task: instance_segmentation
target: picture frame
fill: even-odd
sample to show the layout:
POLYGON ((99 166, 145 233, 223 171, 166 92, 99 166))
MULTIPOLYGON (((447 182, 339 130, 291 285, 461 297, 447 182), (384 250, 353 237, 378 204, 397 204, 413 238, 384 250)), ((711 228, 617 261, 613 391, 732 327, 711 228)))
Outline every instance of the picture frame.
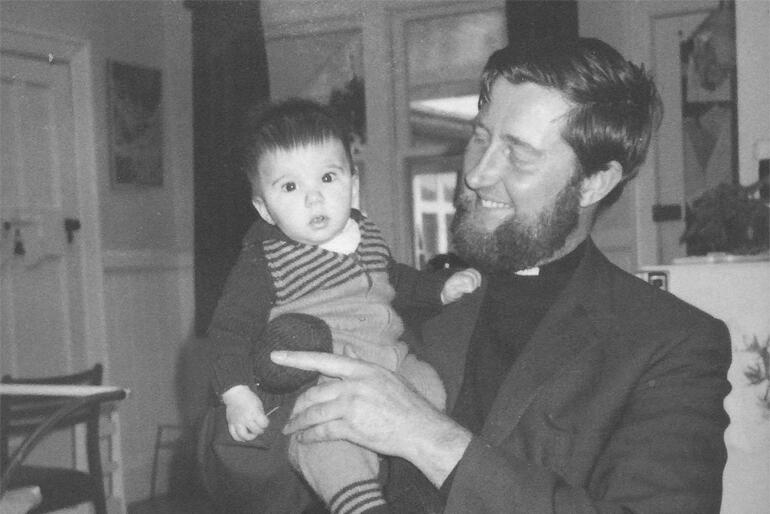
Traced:
POLYGON ((163 105, 162 72, 158 69, 110 60, 107 67, 108 112, 110 167, 111 182, 114 187, 146 186, 155 187, 163 185, 163 105))

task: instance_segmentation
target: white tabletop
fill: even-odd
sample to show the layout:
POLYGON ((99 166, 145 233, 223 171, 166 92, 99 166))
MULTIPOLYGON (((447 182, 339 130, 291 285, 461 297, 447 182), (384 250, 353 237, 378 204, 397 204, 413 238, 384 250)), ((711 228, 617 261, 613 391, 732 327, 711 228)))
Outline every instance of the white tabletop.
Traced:
POLYGON ((61 385, 39 384, 4 384, 0 383, 0 394, 14 396, 55 396, 82 397, 97 394, 123 391, 128 396, 129 390, 115 386, 99 385, 61 385))

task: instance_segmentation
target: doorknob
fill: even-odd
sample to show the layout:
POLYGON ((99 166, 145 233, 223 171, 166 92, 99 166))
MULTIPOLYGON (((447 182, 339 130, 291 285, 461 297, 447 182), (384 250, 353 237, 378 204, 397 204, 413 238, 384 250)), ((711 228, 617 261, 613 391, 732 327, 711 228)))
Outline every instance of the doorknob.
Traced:
POLYGON ((81 228, 81 223, 79 219, 73 218, 64 218, 64 228, 67 233, 67 239, 68 243, 72 243, 74 239, 74 232, 81 228))

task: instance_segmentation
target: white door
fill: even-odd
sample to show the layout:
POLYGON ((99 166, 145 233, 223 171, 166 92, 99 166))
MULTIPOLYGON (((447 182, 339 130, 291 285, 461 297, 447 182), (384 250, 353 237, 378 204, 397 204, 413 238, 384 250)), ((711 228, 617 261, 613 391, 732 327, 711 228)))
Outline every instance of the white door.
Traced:
POLYGON ((92 342, 95 335, 90 329, 100 314, 93 309, 88 286, 100 282, 101 272, 90 267, 87 252, 99 252, 100 248, 86 247, 93 244, 90 237, 84 245, 80 224, 95 222, 94 198, 83 199, 82 175, 77 169, 80 163, 73 103, 72 75, 69 61, 60 57, 55 47, 47 46, 52 53, 41 53, 32 48, 28 54, 8 42, 20 40, 4 32, 0 66, 0 338, 0 370, 18 376, 42 376, 79 371, 102 359, 92 342))

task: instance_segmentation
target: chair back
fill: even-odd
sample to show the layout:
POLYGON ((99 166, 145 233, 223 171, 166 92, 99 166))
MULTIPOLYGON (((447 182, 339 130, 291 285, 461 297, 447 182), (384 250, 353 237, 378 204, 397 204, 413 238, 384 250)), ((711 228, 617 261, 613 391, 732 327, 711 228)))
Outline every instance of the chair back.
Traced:
MULTIPOLYGON (((13 396, 0 397, 0 471, 6 469, 10 455, 10 437, 28 435, 46 420, 71 400, 65 397, 13 396)), ((74 426, 82 423, 86 424, 86 442, 88 449, 89 470, 100 469, 101 464, 98 460, 99 419, 100 407, 98 403, 94 403, 72 412, 57 423, 52 430, 74 426), (95 449, 97 462, 93 462, 92 453, 95 449)), ((29 378, 17 378, 6 375, 2 377, 1 382, 7 384, 85 385, 102 385, 103 368, 101 364, 96 364, 92 369, 73 374, 49 377, 29 378)))

